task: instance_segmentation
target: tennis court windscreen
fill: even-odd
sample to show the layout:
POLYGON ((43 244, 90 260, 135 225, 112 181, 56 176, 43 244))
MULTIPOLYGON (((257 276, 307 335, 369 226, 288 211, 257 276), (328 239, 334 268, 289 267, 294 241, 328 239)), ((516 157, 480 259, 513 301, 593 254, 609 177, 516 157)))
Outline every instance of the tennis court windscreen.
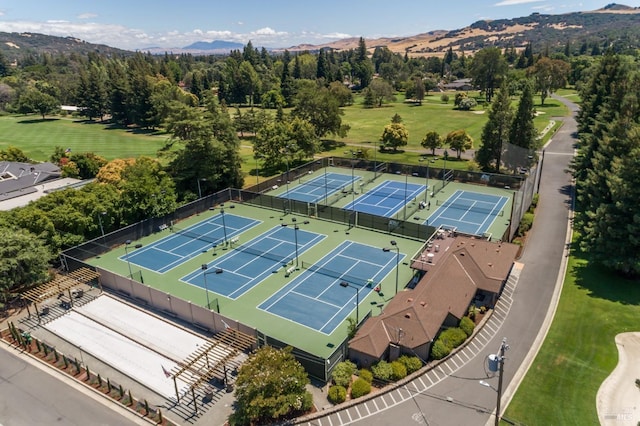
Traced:
POLYGON ((345 281, 349 283, 360 287, 364 287, 372 285, 372 282, 370 278, 358 277, 341 272, 336 271, 307 262, 303 261, 301 263, 303 269, 308 270, 314 273, 318 273, 329 277, 338 280, 345 281))

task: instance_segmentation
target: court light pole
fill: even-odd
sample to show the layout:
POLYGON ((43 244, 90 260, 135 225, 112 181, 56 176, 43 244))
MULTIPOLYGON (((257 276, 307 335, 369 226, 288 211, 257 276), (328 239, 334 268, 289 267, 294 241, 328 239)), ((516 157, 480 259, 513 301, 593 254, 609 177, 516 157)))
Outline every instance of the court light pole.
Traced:
POLYGON ((98 214, 99 224, 103 241, 103 245, 106 245, 106 242, 104 229, 102 219, 101 217, 107 214, 107 212, 105 211, 103 211, 98 214))
POLYGON ((223 224, 223 228, 224 240, 223 250, 226 249, 227 245, 227 235, 225 218, 224 205, 225 204, 221 204, 220 206, 220 210, 223 224))
POLYGON ((198 190, 198 194, 199 198, 202 198, 201 187, 201 186, 200 182, 203 181, 203 182, 208 180, 205 178, 198 178, 197 180, 198 190))
POLYGON ((130 263, 128 249, 129 245, 133 242, 130 240, 126 240, 125 243, 125 252, 128 266, 129 274, 129 278, 133 279, 132 274, 131 265, 130 263))
POLYGON ((444 164, 443 169, 444 171, 443 176, 443 178, 446 173, 446 162, 448 158, 448 151, 445 149, 443 153, 444 164))
POLYGON ((350 287, 356 290, 356 324, 360 323, 359 322, 359 287, 352 285, 345 281, 340 282, 340 287, 350 287))
MULTIPOLYGON (((396 274, 395 281, 396 289, 395 294, 399 293, 398 292, 399 276, 398 271, 399 273, 399 248, 396 241, 391 239, 390 243, 396 251, 396 274)), ((384 247, 383 250, 385 252, 389 252, 393 249, 389 247, 384 247)))
POLYGON ((206 297, 207 305, 207 309, 211 310, 210 309, 210 303, 208 287, 207 282, 207 277, 208 271, 207 273, 208 266, 207 264, 203 264, 202 263, 201 268, 203 271, 204 282, 205 288, 206 297))
MULTIPOLYGON (((295 256, 295 266, 298 271, 299 268, 299 261, 298 238, 298 233, 299 227, 297 221, 295 217, 291 219, 294 231, 295 256)), ((282 227, 286 227, 290 225, 291 224, 283 223, 281 225, 282 227)), ((307 220, 306 220, 302 223, 305 224, 305 225, 311 223, 307 220)))

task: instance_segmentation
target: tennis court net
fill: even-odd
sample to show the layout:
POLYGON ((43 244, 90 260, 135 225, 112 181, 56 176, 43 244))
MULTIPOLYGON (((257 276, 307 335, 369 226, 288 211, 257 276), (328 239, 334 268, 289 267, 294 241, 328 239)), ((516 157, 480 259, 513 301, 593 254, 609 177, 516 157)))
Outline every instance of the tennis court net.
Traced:
POLYGON ((371 286, 373 283, 370 278, 358 277, 341 272, 336 271, 323 267, 317 265, 309 262, 302 261, 301 264, 303 269, 308 270, 314 273, 318 273, 329 277, 338 280, 345 281, 349 283, 360 287, 364 287, 371 286))
POLYGON ((441 206, 445 208, 451 208, 473 212, 486 214, 494 216, 504 216, 504 211, 500 210, 495 207, 481 207, 475 206, 471 204, 456 202, 454 203, 452 202, 436 200, 436 206, 441 206))
POLYGON ((290 255, 284 256, 274 253, 270 251, 263 251, 253 248, 249 246, 241 246, 243 245, 235 247, 235 250, 238 251, 249 254, 253 256, 260 257, 278 262, 284 264, 282 265, 288 264, 293 261, 294 257, 290 255))
POLYGON ((215 237, 197 233, 192 230, 188 230, 179 228, 174 225, 170 227, 171 232, 178 234, 183 235, 190 238, 206 242, 215 245, 217 245, 223 242, 223 240, 219 238, 215 238, 215 237))
MULTIPOLYGON (((325 180, 321 178, 316 178, 309 180, 302 178, 298 182, 302 185, 312 186, 316 187, 325 188, 332 191, 344 189, 351 189, 352 180, 344 181, 340 180, 330 179, 325 180)), ((358 185, 357 181, 358 180, 354 181, 354 185, 358 185)))

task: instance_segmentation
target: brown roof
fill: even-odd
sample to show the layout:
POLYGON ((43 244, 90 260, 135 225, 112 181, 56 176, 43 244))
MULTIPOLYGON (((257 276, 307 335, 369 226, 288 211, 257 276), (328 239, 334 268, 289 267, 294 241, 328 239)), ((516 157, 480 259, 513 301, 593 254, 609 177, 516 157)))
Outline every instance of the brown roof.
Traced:
POLYGON ((414 268, 427 271, 415 288, 398 293, 381 314, 366 321, 349 344, 350 348, 379 358, 383 355, 390 343, 398 343, 406 347, 417 347, 433 340, 449 313, 457 318, 463 318, 478 289, 495 293, 499 292, 511 269, 519 247, 509 243, 495 243, 470 237, 441 234, 440 238, 436 239, 426 253, 432 253, 431 262, 426 263, 421 260, 412 264, 414 268))

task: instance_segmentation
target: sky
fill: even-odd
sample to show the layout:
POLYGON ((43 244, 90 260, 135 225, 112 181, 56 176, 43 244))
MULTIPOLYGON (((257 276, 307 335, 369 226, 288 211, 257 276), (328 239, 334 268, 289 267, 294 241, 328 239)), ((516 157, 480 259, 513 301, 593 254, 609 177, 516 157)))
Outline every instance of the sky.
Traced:
MULTIPOLYGON (((181 48, 197 41, 225 40, 245 44, 250 41, 255 47, 286 48, 305 43, 317 45, 351 37, 377 38, 410 36, 435 30, 452 30, 462 28, 482 19, 504 19, 527 16, 532 13, 555 14, 599 9, 614 0, 590 0, 462 0, 452 1, 430 0, 402 0, 397 3, 386 0, 317 1, 303 0, 107 0, 0 0, 0 32, 32 32, 65 37, 70 36, 90 42, 130 50, 142 50, 153 47, 168 48, 181 48)), ((620 0, 618 3, 640 8, 640 0, 620 0)))

